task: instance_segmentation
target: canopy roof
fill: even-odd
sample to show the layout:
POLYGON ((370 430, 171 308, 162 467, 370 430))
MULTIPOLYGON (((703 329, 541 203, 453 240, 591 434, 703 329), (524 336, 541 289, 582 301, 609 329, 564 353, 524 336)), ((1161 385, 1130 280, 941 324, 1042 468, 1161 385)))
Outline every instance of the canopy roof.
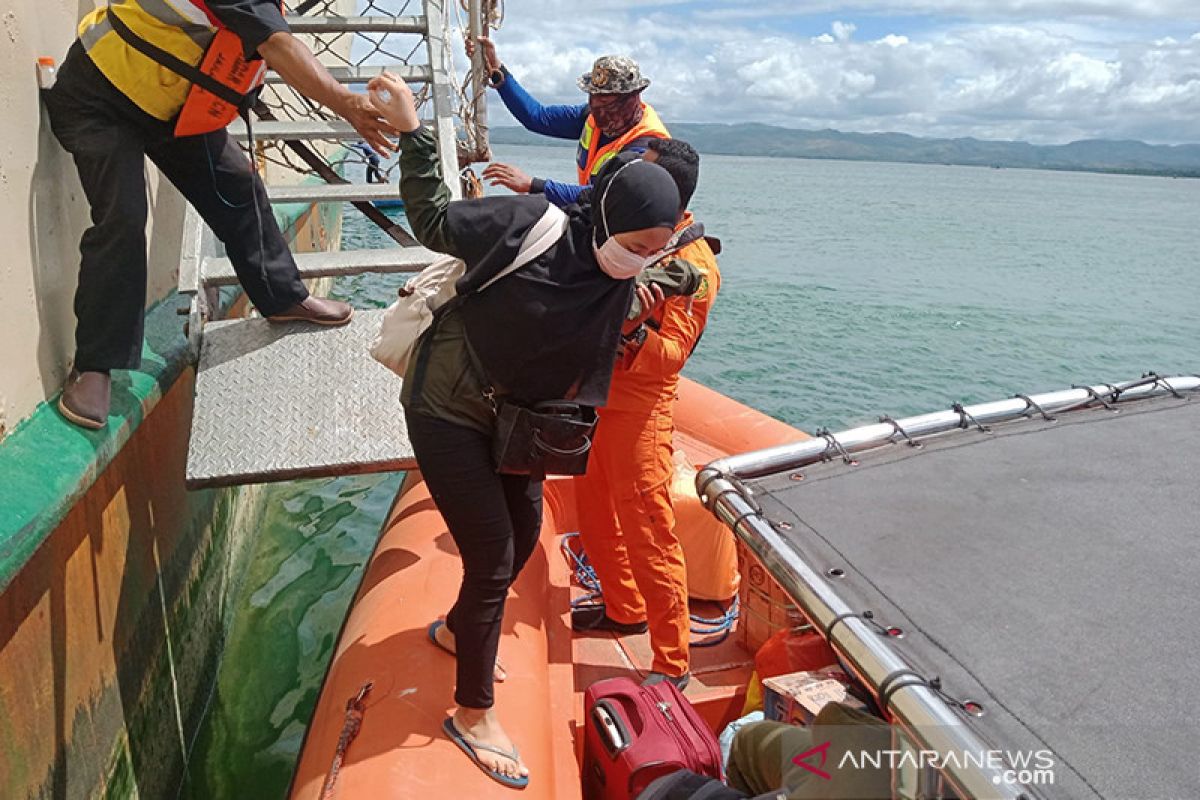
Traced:
POLYGON ((1160 798, 1200 797, 1200 712, 1194 707, 1192 685, 1200 665, 1200 401, 1161 393, 1157 397, 1058 413, 1055 422, 1036 414, 983 431, 964 416, 968 429, 926 437, 918 448, 897 442, 856 453, 854 462, 839 457, 746 482, 751 493, 782 540, 855 611, 870 610, 879 626, 900 628, 904 636, 880 636, 922 677, 939 676, 946 696, 982 705, 983 716, 959 715, 986 741, 1005 751, 1050 749, 1055 755, 1054 784, 1034 790, 1051 797, 1160 798))

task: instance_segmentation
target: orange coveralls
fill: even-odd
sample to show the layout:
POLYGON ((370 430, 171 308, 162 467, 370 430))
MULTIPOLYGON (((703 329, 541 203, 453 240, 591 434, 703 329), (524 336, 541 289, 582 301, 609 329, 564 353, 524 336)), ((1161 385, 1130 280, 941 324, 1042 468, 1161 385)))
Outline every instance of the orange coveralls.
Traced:
MULTIPOLYGON (((675 531, 670 486, 673 470, 673 410, 680 373, 704 329, 709 311, 721 284, 715 255, 703 238, 682 248, 677 255, 698 267, 705 277, 694 297, 669 297, 651 317, 645 342, 634 352, 627 352, 614 371, 608 404, 599 410, 599 421, 586 475, 574 477, 581 542, 600 581, 608 617, 620 623, 648 622, 653 658, 652 670, 674 677, 687 672, 690 625, 684 555, 675 531)), ((687 213, 677 229, 692 225, 692 215, 687 213)))

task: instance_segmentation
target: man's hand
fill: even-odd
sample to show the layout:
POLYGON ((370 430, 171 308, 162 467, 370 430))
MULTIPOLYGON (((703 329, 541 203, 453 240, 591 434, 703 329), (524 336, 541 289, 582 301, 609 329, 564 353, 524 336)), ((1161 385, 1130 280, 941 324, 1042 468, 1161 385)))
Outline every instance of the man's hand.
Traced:
POLYGON ((410 86, 395 74, 385 71, 367 84, 370 100, 369 105, 375 113, 381 114, 389 124, 401 133, 410 133, 418 129, 421 123, 415 107, 415 101, 410 86))
POLYGON ((465 41, 466 53, 469 59, 474 57, 477 46, 482 48, 485 68, 488 74, 500 70, 502 63, 499 58, 494 44, 488 36, 482 35, 472 38, 468 36, 465 41))
POLYGON ((341 107, 334 109, 341 117, 351 124, 372 149, 385 158, 397 149, 395 144, 386 137, 398 135, 397 127, 386 121, 368 98, 362 95, 350 93, 349 97, 345 99, 341 107))
POLYGON ((482 176, 492 186, 503 186, 517 193, 529 193, 532 186, 532 178, 521 170, 515 167, 500 163, 491 163, 483 171, 482 176))
POLYGON ((639 283, 636 287, 637 300, 640 306, 641 310, 637 317, 625 321, 622 327, 622 334, 627 335, 631 334, 652 316, 655 311, 665 300, 665 296, 661 287, 657 285, 647 286, 639 283))
POLYGON ((397 135, 397 131, 380 119, 365 97, 353 93, 336 81, 303 43, 289 32, 277 31, 259 45, 258 51, 270 67, 278 73, 288 85, 303 95, 330 109, 349 122, 372 148, 385 157, 397 148, 385 137, 397 135))

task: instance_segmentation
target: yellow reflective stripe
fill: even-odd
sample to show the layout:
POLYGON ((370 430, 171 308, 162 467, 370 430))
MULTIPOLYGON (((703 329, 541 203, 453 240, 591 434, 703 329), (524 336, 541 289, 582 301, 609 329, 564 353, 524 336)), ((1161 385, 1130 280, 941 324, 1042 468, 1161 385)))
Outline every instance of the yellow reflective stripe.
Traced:
POLYGON ((598 156, 593 167, 590 174, 593 176, 597 175, 604 165, 617 154, 618 150, 610 150, 598 156))
POLYGON ((103 36, 113 32, 113 29, 105 14, 104 18, 92 23, 87 23, 87 17, 80 26, 79 35, 80 40, 83 45, 86 52, 90 52, 103 36))
POLYGON ((592 124, 592 118, 590 115, 585 123, 579 142, 580 146, 585 150, 590 150, 595 130, 592 124))
POLYGON ((208 17, 201 8, 184 0, 176 3, 169 0, 136 0, 140 5, 154 15, 165 21, 169 21, 168 17, 163 15, 169 12, 178 16, 180 20, 186 20, 191 24, 211 30, 213 27, 208 17))

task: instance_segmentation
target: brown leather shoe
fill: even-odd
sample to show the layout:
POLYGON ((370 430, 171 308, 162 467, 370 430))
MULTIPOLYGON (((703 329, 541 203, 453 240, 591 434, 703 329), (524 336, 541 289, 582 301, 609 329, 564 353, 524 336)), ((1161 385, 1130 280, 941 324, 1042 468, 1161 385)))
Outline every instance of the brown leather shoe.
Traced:
POLYGON ((58 403, 59 412, 69 421, 79 426, 94 430, 102 429, 106 424, 110 408, 111 388, 111 379, 109 375, 101 372, 86 371, 82 373, 71 370, 58 403))
POLYGON ((353 308, 347 303, 311 295, 303 301, 277 314, 266 317, 270 322, 299 321, 311 322, 318 325, 335 326, 344 325, 350 321, 353 315, 353 308))

